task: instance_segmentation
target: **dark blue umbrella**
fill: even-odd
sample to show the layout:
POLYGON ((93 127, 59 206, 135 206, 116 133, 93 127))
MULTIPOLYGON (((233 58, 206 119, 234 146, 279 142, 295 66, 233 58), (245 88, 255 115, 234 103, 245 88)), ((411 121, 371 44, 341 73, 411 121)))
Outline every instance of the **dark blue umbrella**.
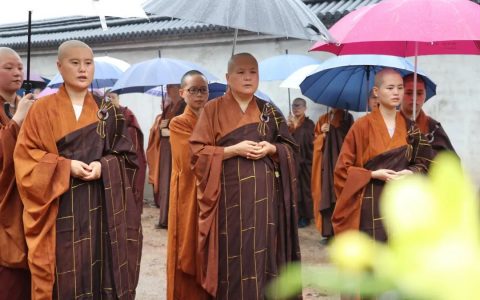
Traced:
POLYGON ((187 72, 191 70, 197 70, 203 73, 206 77, 208 81, 214 81, 218 80, 214 75, 204 68, 196 64, 186 61, 167 58, 156 58, 132 65, 118 80, 112 88, 112 91, 119 94, 132 93, 144 93, 156 87, 171 84, 180 84, 182 76, 187 72))
MULTIPOLYGON (((375 74, 385 67, 396 69, 403 77, 414 72, 414 65, 406 59, 401 57, 382 55, 345 55, 332 58, 324 62, 309 76, 300 84, 302 94, 308 97, 315 102, 331 107, 351 110, 356 111, 366 111, 368 103, 368 99, 370 91, 373 87, 374 83, 375 74)), ((424 73, 417 72, 424 79, 426 87, 426 98, 427 100, 436 94, 436 86, 424 73)))

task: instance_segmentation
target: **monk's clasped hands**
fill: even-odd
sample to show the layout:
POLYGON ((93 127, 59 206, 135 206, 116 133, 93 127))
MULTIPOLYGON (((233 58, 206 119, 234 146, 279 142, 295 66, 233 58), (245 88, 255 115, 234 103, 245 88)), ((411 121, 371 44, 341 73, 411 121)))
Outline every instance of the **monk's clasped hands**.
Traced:
POLYGON ((276 153, 276 147, 270 143, 266 141, 256 142, 247 140, 237 144, 237 151, 238 155, 244 157, 248 159, 257 160, 262 158, 268 155, 272 155, 276 153))
POLYGON ((402 178, 407 175, 413 174, 413 172, 409 170, 405 169, 400 171, 395 171, 387 169, 381 169, 370 172, 373 179, 376 179, 388 182, 388 181, 393 180, 397 180, 402 178))
POLYGON ((87 164, 81 161, 75 160, 71 160, 71 172, 70 172, 72 177, 87 181, 90 181, 98 179, 101 177, 101 163, 97 161, 94 161, 87 165, 87 164))

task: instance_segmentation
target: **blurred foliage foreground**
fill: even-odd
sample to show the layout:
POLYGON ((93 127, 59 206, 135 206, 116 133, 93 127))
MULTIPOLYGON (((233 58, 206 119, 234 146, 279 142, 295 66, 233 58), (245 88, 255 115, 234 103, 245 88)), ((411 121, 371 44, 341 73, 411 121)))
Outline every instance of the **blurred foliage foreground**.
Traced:
POLYGON ((480 261, 479 208, 478 197, 473 184, 463 171, 457 157, 448 153, 443 153, 438 156, 428 176, 414 175, 388 184, 383 192, 381 210, 389 239, 388 244, 377 243, 363 233, 356 231, 347 232, 335 238, 328 248, 332 266, 315 267, 292 265, 285 269, 281 276, 274 284, 274 289, 286 298, 296 294, 306 285, 315 287, 330 293, 339 293, 346 295, 376 296, 380 299, 480 299, 480 261))

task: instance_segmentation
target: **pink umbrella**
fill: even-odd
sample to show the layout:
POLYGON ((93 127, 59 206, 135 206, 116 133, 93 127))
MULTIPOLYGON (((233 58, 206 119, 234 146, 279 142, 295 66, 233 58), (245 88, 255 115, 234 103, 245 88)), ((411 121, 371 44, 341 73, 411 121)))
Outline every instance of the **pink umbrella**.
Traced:
POLYGON ((377 4, 363 7, 348 14, 331 27, 330 32, 337 42, 336 44, 330 44, 320 41, 314 44, 310 51, 324 51, 339 55, 358 54, 383 54, 407 57, 414 56, 416 52, 421 55, 448 54, 480 54, 480 6, 468 0, 385 0, 377 4))
MULTIPOLYGON (((347 15, 336 23, 329 31, 336 40, 337 44, 328 44, 324 42, 318 42, 310 49, 314 51, 327 51, 338 55, 353 54, 383 54, 407 57, 408 56, 415 56, 415 75, 414 80, 416 84, 417 55, 447 54, 480 54, 480 5, 468 0, 385 0, 377 4, 364 7, 347 15)), ((414 91, 414 103, 417 95, 414 91)), ((415 116, 415 109, 412 115, 415 116)))

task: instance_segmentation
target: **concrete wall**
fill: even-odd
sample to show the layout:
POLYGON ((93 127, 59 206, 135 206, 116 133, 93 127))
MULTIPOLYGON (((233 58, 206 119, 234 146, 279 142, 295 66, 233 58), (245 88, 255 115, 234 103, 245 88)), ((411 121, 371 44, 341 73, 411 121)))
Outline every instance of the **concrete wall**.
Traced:
MULTIPOLYGON (((428 101, 424 106, 427 113, 441 122, 451 139, 467 171, 472 176, 477 187, 480 187, 480 163, 478 146, 480 142, 480 135, 476 134, 477 128, 480 128, 480 56, 425 56, 419 58, 419 67, 431 77, 437 84, 437 95, 428 101)), ((157 57, 160 48, 162 57, 174 58, 188 60, 201 65, 224 81, 227 62, 232 50, 232 44, 226 38, 219 42, 214 39, 191 40, 165 43, 159 42, 154 42, 131 44, 113 47, 99 45, 93 47, 96 55, 101 56, 106 54, 126 61, 133 64, 145 60, 157 57)), ((311 45, 309 41, 264 39, 257 37, 245 37, 237 43, 236 52, 250 52, 260 61, 269 57, 282 54, 288 49, 290 54, 305 54, 321 60, 329 58, 331 54, 316 52, 306 53, 311 45)), ((149 129, 155 116, 160 112, 161 102, 160 98, 141 94, 127 94, 121 96, 121 102, 133 110, 138 118, 147 140, 149 129)), ((48 77, 52 77, 56 73, 55 58, 55 52, 35 53, 32 59, 32 69, 48 77)), ((280 82, 261 82, 260 89, 269 95, 285 114, 288 114, 288 101, 287 90, 279 87, 280 82)), ((325 107, 309 101, 307 114, 315 121, 326 111, 325 107)), ((299 90, 291 90, 291 99, 301 95, 299 90)))

